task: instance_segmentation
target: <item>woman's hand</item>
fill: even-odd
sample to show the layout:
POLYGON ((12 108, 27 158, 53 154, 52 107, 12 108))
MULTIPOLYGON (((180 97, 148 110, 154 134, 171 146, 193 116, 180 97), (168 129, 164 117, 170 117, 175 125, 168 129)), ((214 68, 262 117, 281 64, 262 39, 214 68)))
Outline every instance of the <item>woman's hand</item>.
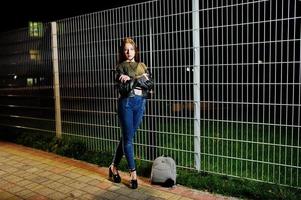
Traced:
POLYGON ((129 80, 130 80, 130 77, 127 75, 121 75, 119 78, 119 82, 120 80, 123 84, 124 83, 129 80))
POLYGON ((148 75, 149 74, 145 73, 141 75, 144 76, 146 80, 149 80, 148 75))

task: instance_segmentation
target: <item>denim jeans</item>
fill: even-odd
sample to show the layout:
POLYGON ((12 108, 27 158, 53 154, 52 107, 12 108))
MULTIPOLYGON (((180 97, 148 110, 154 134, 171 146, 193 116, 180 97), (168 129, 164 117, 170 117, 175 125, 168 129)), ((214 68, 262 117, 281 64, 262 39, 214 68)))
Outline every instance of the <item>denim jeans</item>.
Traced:
POLYGON ((122 136, 116 150, 113 160, 114 165, 117 167, 121 160, 123 155, 126 157, 128 165, 129 170, 135 170, 134 151, 133 140, 136 132, 142 120, 145 108, 146 101, 145 97, 141 96, 133 96, 135 97, 120 98, 118 101, 118 115, 122 131, 122 136))

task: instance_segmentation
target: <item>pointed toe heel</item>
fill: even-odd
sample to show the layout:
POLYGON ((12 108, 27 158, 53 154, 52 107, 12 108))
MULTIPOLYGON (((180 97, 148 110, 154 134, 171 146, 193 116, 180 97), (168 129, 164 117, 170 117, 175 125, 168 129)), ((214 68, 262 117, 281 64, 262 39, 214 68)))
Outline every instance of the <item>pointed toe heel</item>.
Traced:
POLYGON ((118 183, 122 182, 121 181, 121 178, 118 172, 116 173, 118 174, 114 174, 111 169, 111 165, 109 168, 109 178, 112 178, 113 182, 118 183))

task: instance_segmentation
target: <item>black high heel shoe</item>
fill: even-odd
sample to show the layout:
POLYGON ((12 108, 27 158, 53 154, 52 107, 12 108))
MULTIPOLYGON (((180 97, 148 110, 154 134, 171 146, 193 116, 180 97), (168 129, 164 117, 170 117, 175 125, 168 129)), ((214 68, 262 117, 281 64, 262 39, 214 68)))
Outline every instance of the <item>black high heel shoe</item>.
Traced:
POLYGON ((111 169, 111 165, 109 168, 109 177, 113 179, 113 182, 118 183, 122 182, 121 181, 121 178, 118 172, 116 173, 118 174, 114 174, 111 169))
MULTIPOLYGON (((137 179, 131 179, 130 182, 130 187, 131 189, 135 189, 138 188, 138 183, 137 179)), ((129 172, 133 172, 137 170, 132 170, 129 172)))
POLYGON ((131 180, 130 183, 130 188, 134 189, 138 188, 138 184, 137 179, 135 180, 131 180))

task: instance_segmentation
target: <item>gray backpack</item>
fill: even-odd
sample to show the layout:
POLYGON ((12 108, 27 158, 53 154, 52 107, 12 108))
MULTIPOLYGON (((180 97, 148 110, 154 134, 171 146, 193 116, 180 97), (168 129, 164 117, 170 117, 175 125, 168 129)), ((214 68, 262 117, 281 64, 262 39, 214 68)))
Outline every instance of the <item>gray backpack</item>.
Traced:
POLYGON ((156 158, 153 163, 151 173, 151 180, 152 184, 159 184, 165 187, 171 187, 175 185, 176 183, 176 164, 174 160, 170 157, 161 156, 157 158, 156 158))

